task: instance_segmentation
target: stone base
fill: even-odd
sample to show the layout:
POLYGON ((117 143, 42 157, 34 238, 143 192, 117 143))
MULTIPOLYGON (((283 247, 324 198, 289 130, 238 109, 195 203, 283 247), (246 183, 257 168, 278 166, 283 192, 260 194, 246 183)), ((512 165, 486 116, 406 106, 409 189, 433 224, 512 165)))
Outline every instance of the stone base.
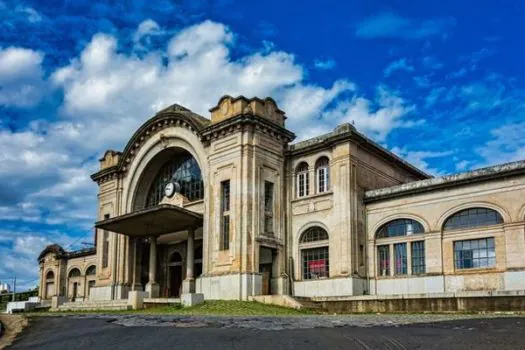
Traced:
POLYGON ((148 292, 142 291, 130 291, 128 297, 128 305, 129 305, 135 310, 144 308, 144 299, 148 297, 148 292))
POLYGON ((53 296, 51 300, 51 308, 54 309, 58 309, 59 306, 68 301, 66 296, 53 296))
POLYGON ((181 295, 181 302, 184 307, 188 307, 204 303, 204 295, 200 293, 187 293, 181 295))
POLYGON ((147 283, 146 286, 146 292, 147 292, 149 297, 152 298, 158 298, 160 294, 160 288, 159 284, 155 283, 147 283))
POLYGON ((195 280, 193 279, 185 279, 182 284, 182 294, 186 294, 195 293, 195 280))
POLYGON ((203 294, 206 300, 210 299, 215 300, 221 299, 228 300, 248 300, 249 297, 262 294, 262 275, 258 273, 233 273, 228 275, 208 276, 203 276, 196 279, 196 291, 203 294))

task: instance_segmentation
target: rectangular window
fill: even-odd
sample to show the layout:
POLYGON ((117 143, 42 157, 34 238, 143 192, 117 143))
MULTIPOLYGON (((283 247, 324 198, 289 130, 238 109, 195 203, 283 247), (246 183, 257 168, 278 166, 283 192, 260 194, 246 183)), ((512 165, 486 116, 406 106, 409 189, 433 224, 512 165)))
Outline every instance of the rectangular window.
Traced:
POLYGON ((425 263, 425 246, 424 241, 418 241, 416 242, 412 242, 411 245, 412 274, 416 275, 417 274, 423 274, 426 272, 425 263))
MULTIPOLYGON (((107 268, 109 264, 109 232, 105 230, 103 232, 103 243, 102 262, 102 266, 103 268, 107 268)), ((106 220, 110 218, 110 214, 105 214, 104 216, 104 220, 106 220)))
POLYGON ((325 278, 329 277, 329 254, 328 247, 323 247, 309 249, 305 249, 301 250, 303 266, 303 279, 314 279, 325 278))
POLYGON ((329 190, 329 172, 327 167, 320 167, 318 170, 318 192, 321 193, 325 192, 329 190))
POLYGON ((303 197, 308 195, 309 186, 308 179, 308 174, 307 172, 303 172, 298 175, 298 197, 303 197))
POLYGON ((389 246, 387 245, 377 246, 378 264, 378 269, 379 267, 378 275, 381 276, 389 276, 390 274, 390 255, 389 246))
POLYGON ((228 250, 230 242, 230 181, 229 180, 221 182, 221 229, 220 250, 228 250))
POLYGON ((407 268, 407 248, 406 243, 397 243, 399 244, 394 244, 395 260, 395 275, 406 275, 408 271, 407 268))
POLYGON ((454 260, 456 269, 487 268, 496 267, 496 258, 494 238, 483 238, 485 239, 466 240, 454 242, 454 260))
POLYGON ((274 204, 274 184, 271 182, 265 181, 264 192, 264 231, 269 234, 273 234, 274 228, 273 230, 274 204))

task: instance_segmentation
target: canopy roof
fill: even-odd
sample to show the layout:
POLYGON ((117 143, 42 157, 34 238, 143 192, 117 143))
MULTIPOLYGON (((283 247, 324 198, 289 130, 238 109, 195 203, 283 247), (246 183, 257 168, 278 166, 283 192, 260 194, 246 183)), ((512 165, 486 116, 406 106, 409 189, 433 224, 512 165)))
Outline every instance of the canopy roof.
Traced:
POLYGON ((102 229, 130 236, 156 236, 185 230, 202 226, 203 219, 203 215, 174 205, 166 204, 159 205, 116 217, 100 221, 95 224, 96 228, 102 229))

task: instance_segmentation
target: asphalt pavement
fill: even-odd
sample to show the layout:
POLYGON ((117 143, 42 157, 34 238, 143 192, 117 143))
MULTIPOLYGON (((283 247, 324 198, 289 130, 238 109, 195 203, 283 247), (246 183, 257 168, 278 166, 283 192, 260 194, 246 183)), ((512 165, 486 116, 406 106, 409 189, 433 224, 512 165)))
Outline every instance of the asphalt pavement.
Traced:
MULTIPOLYGON (((253 318, 261 321, 251 323, 255 326, 245 327, 249 318, 238 318, 231 322, 215 322, 221 318, 173 318, 169 320, 159 318, 159 322, 140 323, 140 316, 130 316, 126 318, 129 322, 123 322, 121 318, 103 317, 38 317, 31 319, 29 326, 13 344, 11 349, 149 349, 248 349, 252 350, 263 349, 389 349, 393 350, 410 349, 485 349, 510 350, 525 349, 525 318, 513 317, 483 319, 479 318, 425 323, 392 322, 386 324, 382 322, 350 326, 340 323, 326 327, 322 326, 324 318, 319 318, 313 328, 275 327, 262 327, 256 325, 271 325, 279 321, 271 318, 253 318)), ((379 320, 387 316, 374 315, 379 320)))

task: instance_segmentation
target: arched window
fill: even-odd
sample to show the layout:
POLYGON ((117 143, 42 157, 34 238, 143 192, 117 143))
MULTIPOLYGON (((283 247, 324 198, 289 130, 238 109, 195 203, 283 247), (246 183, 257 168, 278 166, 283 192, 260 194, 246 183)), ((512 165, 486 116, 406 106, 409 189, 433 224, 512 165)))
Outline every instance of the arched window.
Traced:
POLYGON ((449 217, 445 222, 443 229, 446 230, 452 230, 459 229, 474 228, 484 226, 494 225, 503 223, 503 219, 501 215, 496 211, 492 209, 486 208, 469 208, 458 212, 449 217))
POLYGON ((309 176, 308 172, 309 168, 307 163, 306 162, 302 162, 297 166, 296 171, 296 178, 297 196, 298 198, 306 196, 308 196, 309 192, 309 176))
POLYGON ((180 253, 176 251, 172 253, 169 260, 169 263, 182 263, 182 257, 180 253))
POLYGON ((179 154, 168 161, 160 170, 157 174, 149 190, 146 202, 146 207, 154 206, 160 203, 164 196, 166 184, 169 182, 174 182, 180 184, 180 193, 186 197, 191 201, 202 199, 204 198, 204 186, 201 171, 197 162, 191 154, 187 153, 183 154, 179 154))
POLYGON ((54 273, 53 271, 49 271, 46 275, 46 280, 49 280, 47 281, 51 280, 52 283, 54 280, 54 273))
POLYGON ((329 278, 329 250, 328 233, 323 229, 319 227, 311 227, 304 232, 299 239, 299 243, 302 265, 302 276, 304 280, 312 279, 329 278))
POLYGON ((53 296, 55 295, 55 288, 54 281, 55 275, 53 271, 49 271, 46 275, 45 288, 44 294, 45 293, 44 299, 49 299, 53 296))
POLYGON ((403 275, 411 274, 415 275, 426 273, 425 254, 425 244, 424 239, 417 239, 417 234, 424 234, 424 228, 422 224, 417 221, 412 219, 403 218, 391 221, 381 226, 376 233, 376 248, 377 256, 378 276, 403 275), (383 244, 385 238, 398 238, 394 241, 390 240, 383 244), (389 253, 393 251, 393 256, 389 253))
POLYGON ((398 219, 389 222, 383 225, 378 231, 375 238, 384 238, 401 236, 405 236, 414 234, 423 233, 424 229, 422 225, 418 222, 414 220, 410 219, 398 219))
POLYGON ((91 265, 86 271, 86 275, 95 275, 96 273, 96 267, 95 265, 91 265))
MULTIPOLYGON (((459 240, 453 242, 454 256, 454 265, 457 270, 477 268, 492 268, 496 267, 496 256, 495 241, 494 237, 483 237, 479 239, 459 240)), ((497 211, 487 208, 468 208, 455 213, 446 220, 443 226, 444 231, 473 228, 478 228, 478 230, 483 231, 483 227, 500 224, 504 222, 503 218, 497 211)))
POLYGON ((77 268, 72 269, 69 273, 69 278, 80 277, 81 275, 81 273, 79 269, 77 268))
POLYGON ((317 160, 315 167, 316 173, 317 190, 319 194, 320 193, 327 192, 330 188, 330 176, 329 159, 324 156, 317 160))

